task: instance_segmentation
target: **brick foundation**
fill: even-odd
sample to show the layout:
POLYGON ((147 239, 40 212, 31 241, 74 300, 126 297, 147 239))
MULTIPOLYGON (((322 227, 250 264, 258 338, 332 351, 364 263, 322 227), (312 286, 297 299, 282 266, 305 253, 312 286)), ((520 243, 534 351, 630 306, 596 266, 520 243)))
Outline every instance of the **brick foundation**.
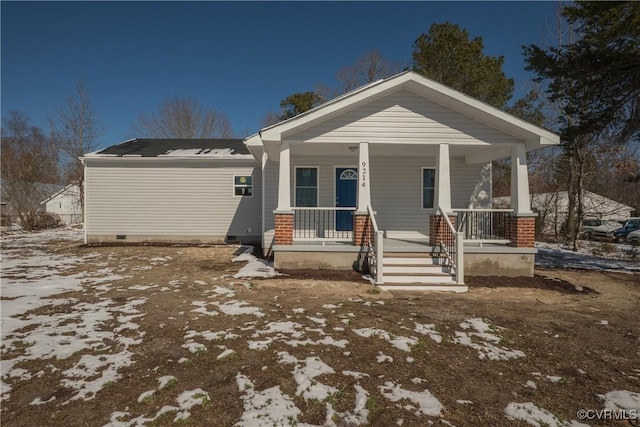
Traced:
POLYGON ((374 231, 368 214, 353 214, 353 230, 354 246, 366 246, 374 241, 374 231))
POLYGON ((508 216, 508 226, 506 232, 506 238, 510 240, 509 246, 524 248, 531 248, 535 247, 535 217, 531 216, 508 216))
MULTIPOLYGON (((438 247, 443 240, 447 246, 452 246, 455 244, 455 235, 451 231, 445 219, 440 215, 431 215, 429 218, 429 229, 430 245, 434 247, 438 247)), ((456 224, 456 216, 448 216, 454 228, 456 224)))
POLYGON ((275 213, 275 232, 274 245, 293 245, 293 213, 275 213))

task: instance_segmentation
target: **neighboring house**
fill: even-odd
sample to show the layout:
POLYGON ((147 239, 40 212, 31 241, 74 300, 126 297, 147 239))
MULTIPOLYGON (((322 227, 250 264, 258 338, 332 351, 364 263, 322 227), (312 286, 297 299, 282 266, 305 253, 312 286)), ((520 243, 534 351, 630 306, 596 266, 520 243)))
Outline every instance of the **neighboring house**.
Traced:
POLYGON ((420 289, 421 284, 431 289, 465 291, 464 275, 532 275, 534 258, 534 218, 529 201, 526 152, 559 143, 559 136, 413 72, 406 72, 359 88, 300 115, 264 129, 243 141, 159 141, 133 140, 86 156, 86 241, 109 241, 114 239, 213 242, 226 236, 228 240, 258 240, 266 254, 273 255, 276 268, 350 268, 355 265, 368 267, 377 283, 396 288, 420 289), (491 209, 491 161, 509 156, 512 161, 512 202, 509 209, 491 209), (204 154, 209 143, 213 153, 231 149, 224 157, 204 154), (239 186, 241 178, 250 179, 251 191, 239 186), (158 143, 166 145, 146 154, 144 150, 158 143))
POLYGON ((2 214, 2 220, 3 224, 20 223, 20 213, 25 214, 29 212, 35 213, 42 210, 41 201, 49 197, 62 189, 62 185, 47 183, 20 182, 14 181, 0 180, 0 192, 3 205, 2 214))
MULTIPOLYGON (((567 217, 568 209, 568 195, 567 191, 560 191, 556 192, 531 194, 531 203, 532 209, 538 213, 539 229, 544 235, 551 236, 556 236, 560 234, 567 217)), ((584 218, 597 218, 603 220, 621 221, 631 217, 633 211, 633 207, 625 205, 603 196, 589 191, 583 191, 584 218)), ((494 199, 494 207, 500 207, 509 206, 510 202, 510 197, 498 197, 494 199)))
POLYGON ((44 205, 47 213, 53 214, 58 216, 63 224, 71 225, 74 224, 81 223, 83 220, 82 208, 80 198, 80 191, 78 185, 70 184, 41 202, 41 205, 44 205))

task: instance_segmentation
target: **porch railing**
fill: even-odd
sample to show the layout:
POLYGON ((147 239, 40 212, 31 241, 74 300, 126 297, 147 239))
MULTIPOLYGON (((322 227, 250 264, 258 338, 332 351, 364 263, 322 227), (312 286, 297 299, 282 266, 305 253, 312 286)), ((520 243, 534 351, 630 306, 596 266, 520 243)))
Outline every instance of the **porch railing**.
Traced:
POLYGON ((508 216, 514 211, 511 209, 452 209, 457 216, 457 221, 456 226, 458 232, 463 232, 465 240, 477 241, 480 242, 504 243, 508 242, 507 234, 508 220, 508 216))
POLYGON ((455 275, 456 284, 463 285, 464 283, 464 233, 456 230, 451 221, 448 214, 439 206, 438 213, 445 220, 449 232, 444 234, 441 241, 439 242, 441 251, 446 255, 450 266, 455 275))
POLYGON ((294 240, 305 241, 348 241, 352 239, 353 233, 353 218, 352 214, 355 208, 325 207, 293 207, 294 216, 293 227, 293 236, 294 240))
POLYGON ((384 253, 384 232, 380 231, 375 217, 375 213, 371 206, 367 206, 367 211, 371 222, 373 234, 373 242, 369 241, 367 249, 368 253, 368 260, 369 272, 377 285, 384 283, 383 273, 384 253))

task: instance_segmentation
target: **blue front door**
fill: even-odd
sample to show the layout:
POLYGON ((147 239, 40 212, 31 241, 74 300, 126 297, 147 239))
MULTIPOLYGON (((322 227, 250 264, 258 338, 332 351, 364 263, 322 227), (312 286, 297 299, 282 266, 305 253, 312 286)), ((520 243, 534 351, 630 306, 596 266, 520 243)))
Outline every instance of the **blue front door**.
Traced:
MULTIPOLYGON (((343 208, 347 207, 356 208, 357 196, 357 187, 358 177, 356 168, 336 168, 336 202, 335 206, 343 208)), ((338 210, 336 213, 336 231, 353 231, 353 226, 352 211, 338 210)))

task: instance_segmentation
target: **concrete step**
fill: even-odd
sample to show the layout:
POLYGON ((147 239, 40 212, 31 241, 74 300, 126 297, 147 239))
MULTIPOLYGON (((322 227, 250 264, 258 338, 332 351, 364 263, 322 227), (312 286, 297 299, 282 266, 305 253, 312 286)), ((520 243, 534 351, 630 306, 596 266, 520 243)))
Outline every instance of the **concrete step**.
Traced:
POLYGON ((395 291, 404 291, 427 292, 433 291, 448 292, 468 292, 468 287, 465 285, 434 284, 388 284, 386 283, 378 287, 382 290, 395 291))
POLYGON ((419 266, 436 265, 440 266, 446 263, 446 258, 426 257, 398 257, 385 255, 384 262, 385 265, 392 265, 396 266, 403 265, 410 265, 419 266))
POLYGON ((395 284, 415 284, 413 283, 422 284, 456 284, 455 280, 453 276, 449 274, 421 275, 386 274, 384 274, 384 285, 395 284))
POLYGON ((385 275, 390 274, 417 275, 451 275, 451 268, 447 266, 430 264, 431 265, 407 265, 389 264, 385 262, 383 266, 383 272, 385 275))

